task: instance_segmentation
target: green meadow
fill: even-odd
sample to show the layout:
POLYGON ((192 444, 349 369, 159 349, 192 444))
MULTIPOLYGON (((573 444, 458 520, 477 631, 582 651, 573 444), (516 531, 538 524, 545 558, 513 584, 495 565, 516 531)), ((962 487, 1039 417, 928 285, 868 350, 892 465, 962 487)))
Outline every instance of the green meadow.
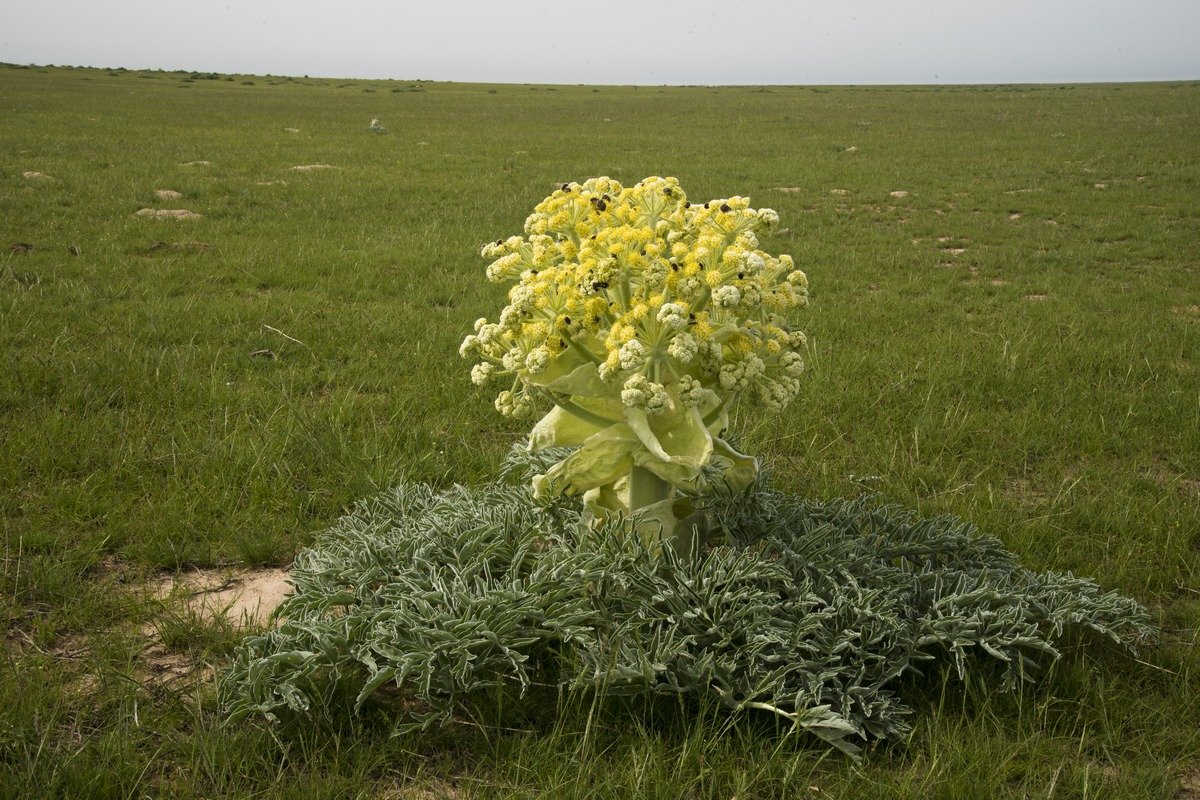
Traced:
POLYGON ((605 87, 340 80, 0 65, 0 599, 6 632, 0 663, 0 798, 491 798, 1200 798, 1200 84, 871 87, 605 87), (553 185, 601 174, 631 184, 648 175, 676 175, 694 202, 743 194, 782 217, 763 249, 791 253, 811 280, 808 371, 801 397, 778 417, 741 408, 733 425, 783 488, 818 499, 872 493, 925 515, 954 514, 1001 538, 1030 568, 1084 574, 1147 605, 1163 633, 1134 659, 1090 638, 1018 692, 996 693, 985 669, 961 684, 935 669, 902 689, 916 712, 909 741, 879 744, 857 762, 759 718, 734 720, 672 701, 646 705, 561 696, 525 698, 525 711, 473 719, 430 733, 391 737, 386 716, 317 720, 303 728, 223 721, 213 683, 243 632, 156 598, 147 586, 195 568, 283 566, 354 503, 402 480, 445 485, 486 480, 525 427, 498 415, 456 351, 475 318, 498 313, 504 289, 486 282, 480 244, 513 234, 553 185), (166 680, 146 663, 148 637, 183 668, 166 680))

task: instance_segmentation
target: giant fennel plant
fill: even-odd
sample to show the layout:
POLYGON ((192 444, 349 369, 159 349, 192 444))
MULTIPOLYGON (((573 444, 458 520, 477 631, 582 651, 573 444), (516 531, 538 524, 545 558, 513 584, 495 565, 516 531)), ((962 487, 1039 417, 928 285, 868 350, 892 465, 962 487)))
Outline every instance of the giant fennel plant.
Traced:
POLYGON ((805 335, 793 327, 792 312, 807 303, 807 278, 788 255, 773 256, 759 248, 758 232, 779 222, 773 209, 752 209, 744 196, 692 204, 676 179, 654 176, 626 188, 607 176, 561 186, 536 207, 525 223, 525 233, 484 246, 489 280, 514 283, 496 323, 482 317, 461 345, 460 354, 478 360, 471 373, 475 384, 505 383, 494 404, 502 414, 522 417, 543 404, 551 408, 532 429, 531 449, 568 446, 575 449, 532 481, 536 497, 579 494, 592 519, 636 512, 647 540, 673 535, 682 550, 705 522, 685 495, 696 490, 706 467, 717 468, 725 485, 744 488, 753 478, 757 463, 721 438, 733 406, 742 399, 771 412, 784 408, 800 390, 805 335))
POLYGON ((997 663, 1000 689, 1016 685, 1059 656, 1068 630, 1092 631, 1130 650, 1153 635, 1148 614, 1138 603, 1070 574, 1028 572, 1000 542, 951 517, 924 519, 867 498, 819 502, 774 490, 752 459, 723 437, 730 410, 739 400, 776 411, 797 395, 804 343, 789 314, 805 304, 807 280, 789 258, 760 251, 756 233, 778 218, 738 197, 692 205, 674 178, 649 178, 630 188, 599 178, 560 186, 526 221, 526 234, 486 246, 489 278, 515 283, 497 322, 481 320, 462 346, 477 384, 505 381, 495 406, 511 416, 548 408, 526 442, 514 446, 496 482, 441 490, 405 483, 360 504, 295 558, 293 595, 278 609, 276 629, 246 639, 220 683, 222 703, 234 719, 257 715, 275 721, 360 711, 379 702, 391 709, 398 732, 469 718, 479 703, 538 687, 610 695, 684 695, 712 700, 736 714, 769 714, 852 755, 870 740, 904 736, 912 713, 898 688, 900 677, 941 665, 960 679, 981 659, 997 663), (708 526, 722 533, 723 544, 696 547, 708 526))

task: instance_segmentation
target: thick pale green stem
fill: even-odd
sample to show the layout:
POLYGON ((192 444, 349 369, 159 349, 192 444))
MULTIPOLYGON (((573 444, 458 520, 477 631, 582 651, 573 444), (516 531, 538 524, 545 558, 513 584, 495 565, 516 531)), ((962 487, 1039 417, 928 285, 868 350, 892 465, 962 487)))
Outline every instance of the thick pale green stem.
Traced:
POLYGON ((676 524, 671 508, 671 498, 673 494, 673 486, 648 470, 634 465, 629 476, 629 512, 639 518, 636 527, 637 534, 647 546, 656 548, 662 541, 674 537, 676 524))
POLYGON ((601 428, 608 427, 619 420, 610 419, 586 410, 569 400, 558 396, 545 390, 543 394, 565 411, 579 419, 601 428))
MULTIPOLYGON (((675 493, 673 485, 648 470, 635 466, 630 475, 629 500, 631 513, 643 512, 643 520, 639 525, 639 533, 647 543, 652 543, 670 540, 679 554, 686 556, 692 552, 693 545, 697 542, 703 543, 708 533, 708 523, 705 513, 684 511, 685 516, 682 520, 676 516, 678 503, 674 503, 675 493)), ((690 510, 691 504, 683 504, 690 510)))
POLYGON ((670 498, 673 486, 648 470, 638 466, 634 466, 630 474, 629 483, 629 499, 630 511, 634 513, 643 508, 670 498))

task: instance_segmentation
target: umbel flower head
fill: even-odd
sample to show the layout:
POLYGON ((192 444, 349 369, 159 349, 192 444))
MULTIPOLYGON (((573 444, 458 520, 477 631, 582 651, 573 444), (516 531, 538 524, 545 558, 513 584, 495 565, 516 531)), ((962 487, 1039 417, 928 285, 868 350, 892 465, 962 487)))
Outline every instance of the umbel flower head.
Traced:
POLYGON ((654 176, 627 188, 606 176, 562 185, 539 204, 525 222, 525 233, 483 246, 490 281, 513 284, 497 320, 479 319, 459 352, 477 362, 470 373, 475 384, 501 384, 495 407, 505 415, 520 416, 553 402, 553 408, 534 426, 530 447, 578 446, 573 453, 534 480, 537 494, 581 493, 593 513, 645 510, 635 483, 641 470, 668 486, 653 503, 671 502, 674 487, 692 490, 705 467, 722 469, 727 483, 743 485, 752 479, 756 463, 719 439, 732 407, 741 400, 767 411, 781 411, 799 392, 805 337, 791 326, 791 313, 807 304, 807 279, 788 255, 773 256, 760 249, 758 235, 780 219, 772 209, 751 209, 748 198, 736 196, 700 204, 690 202, 676 179, 654 176))

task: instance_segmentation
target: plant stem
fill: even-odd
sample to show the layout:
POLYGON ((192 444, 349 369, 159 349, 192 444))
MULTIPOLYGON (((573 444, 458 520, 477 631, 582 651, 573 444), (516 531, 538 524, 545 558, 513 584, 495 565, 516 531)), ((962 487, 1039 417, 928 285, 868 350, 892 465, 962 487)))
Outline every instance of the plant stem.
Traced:
POLYGON ((615 424, 619 420, 613 420, 591 412, 564 398, 559 397, 548 391, 542 391, 550 400, 567 412, 581 420, 602 428, 615 424))
MULTIPOLYGON (((668 499, 671 493, 672 485, 648 470, 639 466, 634 466, 629 476, 629 504, 631 513, 653 504, 668 499)), ((665 534, 669 535, 671 531, 666 531, 665 534)))

